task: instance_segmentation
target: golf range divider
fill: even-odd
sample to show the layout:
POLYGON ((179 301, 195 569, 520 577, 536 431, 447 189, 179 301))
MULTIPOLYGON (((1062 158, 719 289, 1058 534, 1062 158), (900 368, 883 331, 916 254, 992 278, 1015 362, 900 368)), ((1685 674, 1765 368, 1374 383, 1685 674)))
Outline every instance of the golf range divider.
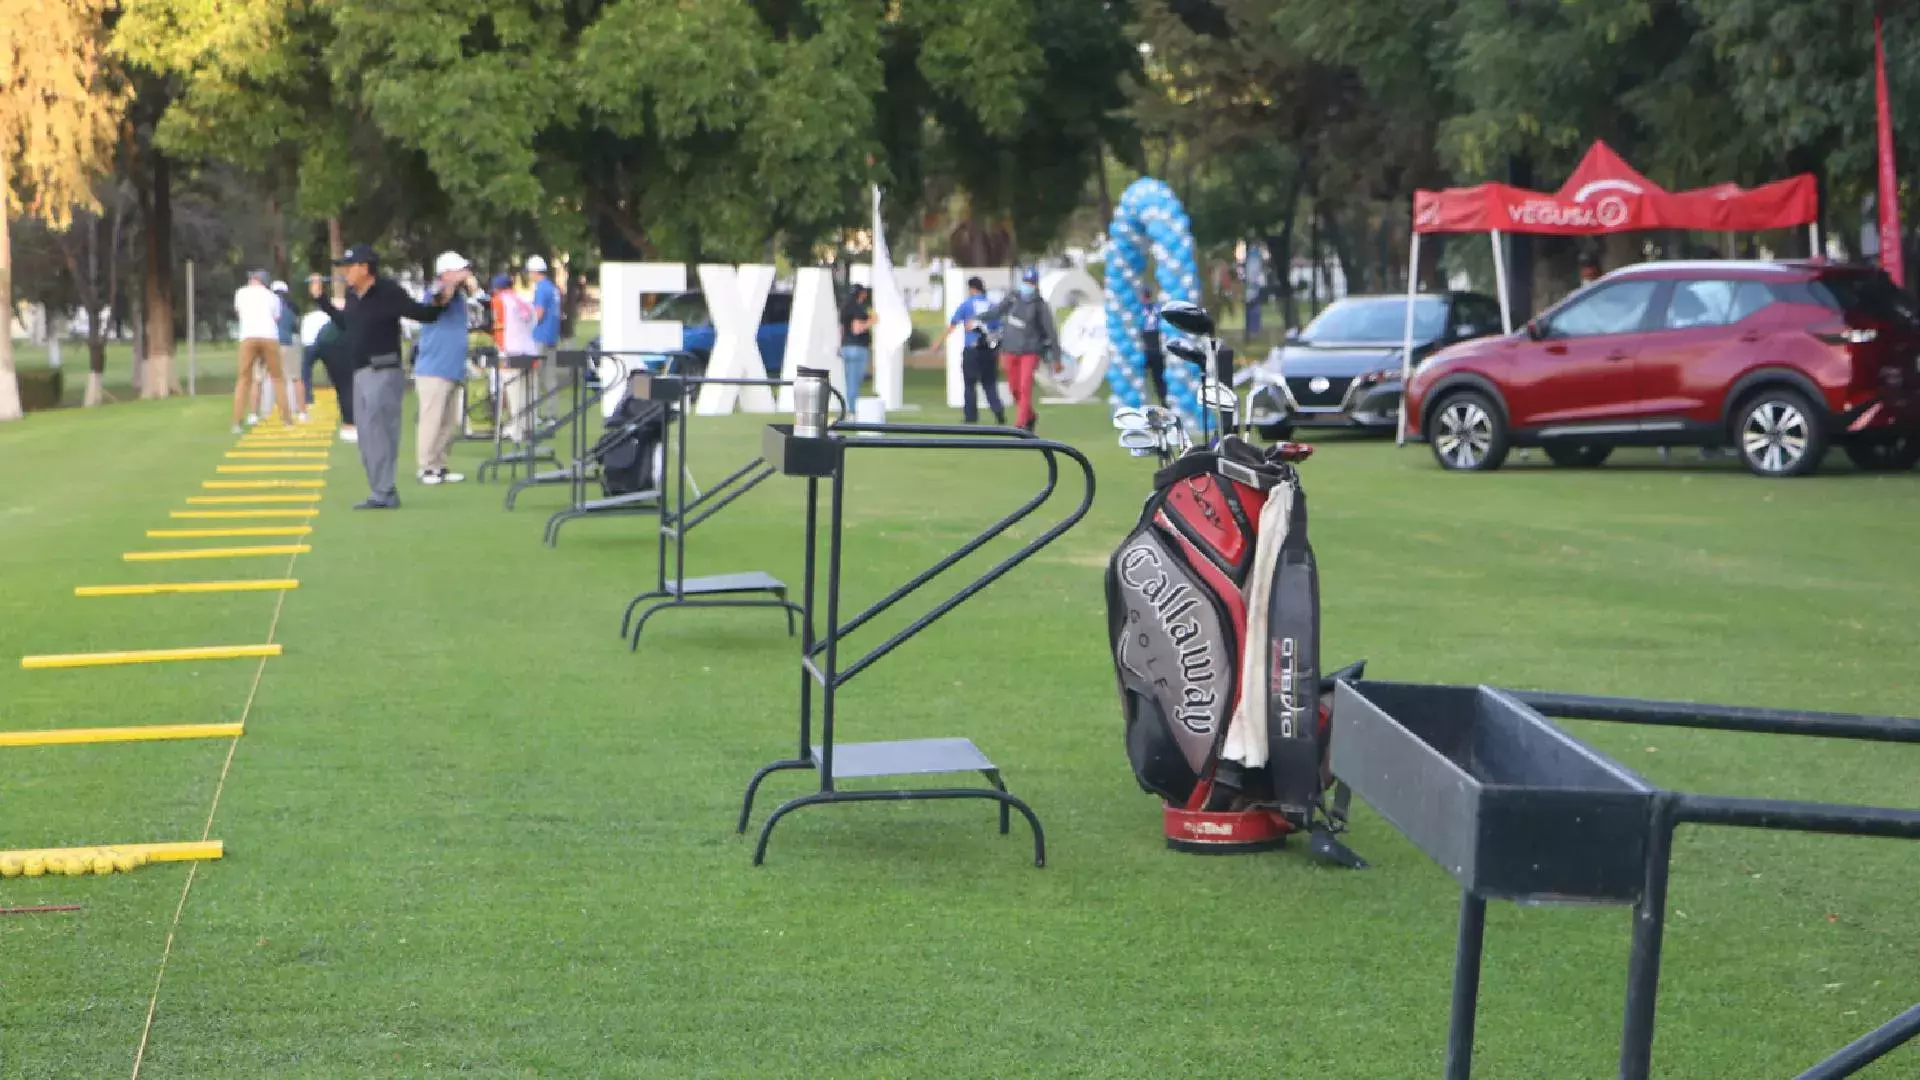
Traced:
POLYGON ((501 468, 510 469, 517 478, 520 467, 525 466, 530 476, 535 470, 535 466, 543 462, 557 467, 559 462, 553 451, 540 449, 541 439, 558 433, 557 421, 543 432, 538 409, 559 391, 558 387, 544 394, 538 393, 537 381, 534 376, 541 358, 536 356, 499 356, 496 350, 486 349, 478 353, 480 366, 493 370, 498 381, 492 397, 494 457, 478 465, 475 475, 477 481, 486 482, 490 473, 497 477, 501 468), (503 418, 502 413, 506 375, 510 371, 519 373, 518 380, 526 401, 519 417, 503 418), (525 422, 525 437, 519 449, 509 452, 504 446, 506 422, 525 422))
MULTIPOLYGON (((515 510, 518 494, 529 487, 562 484, 569 485, 571 505, 577 509, 585 500, 585 485, 594 478, 595 469, 588 459, 587 419, 604 397, 604 389, 585 387, 585 374, 590 361, 588 351, 564 350, 555 353, 555 367, 566 372, 570 406, 555 426, 568 426, 570 461, 553 469, 534 470, 510 483, 504 501, 506 510, 515 510)), ((651 507, 637 505, 628 513, 645 512, 651 507)), ((592 356, 625 354, 594 352, 592 356)), ((551 527, 547 539, 552 547, 551 527)))
MULTIPOLYGON (((657 556, 657 582, 653 589, 635 596, 622 612, 621 633, 627 637, 631 625, 630 649, 635 651, 646 622, 657 612, 682 607, 767 607, 785 612, 789 637, 794 633, 794 616, 805 611, 790 601, 788 585, 762 570, 692 578, 685 577, 687 537, 692 530, 778 472, 763 452, 688 503, 687 496, 687 427, 694 396, 703 386, 760 387, 775 389, 792 385, 792 380, 637 374, 629 375, 630 392, 654 401, 666 402, 672 439, 662 438, 663 447, 673 441, 677 449, 664 457, 666 468, 676 468, 673 508, 661 507, 657 556), (670 542, 674 552, 674 574, 668 577, 667 550, 670 542)), ((846 416, 846 400, 829 387, 842 419, 846 416)))
POLYGON ((818 774, 818 790, 782 802, 761 825, 752 864, 761 866, 773 830, 784 817, 807 806, 846 802, 985 799, 999 803, 999 832, 1009 832, 1009 810, 1019 810, 1032 830, 1035 867, 1045 867, 1045 839, 1040 819, 1025 802, 1008 792, 997 766, 969 739, 958 737, 837 744, 837 694, 843 686, 955 608, 981 592, 1085 518, 1094 500, 1095 476, 1091 462, 1076 448, 1010 427, 841 422, 819 437, 795 437, 791 424, 770 424, 763 433, 762 456, 781 474, 807 479, 798 748, 795 757, 772 762, 755 771, 745 790, 736 831, 744 836, 760 784, 775 772, 810 768, 818 774), (1046 466, 1045 484, 1032 498, 845 622, 840 621, 846 464, 853 451, 941 450, 1039 454, 1046 466), (1052 497, 1059 483, 1059 456, 1070 458, 1084 475, 1084 490, 1078 505, 1064 517, 860 657, 843 665, 839 652, 842 640, 1035 512, 1052 497), (840 779, 942 775, 980 773, 990 786, 841 790, 840 779), (824 598, 820 589, 820 488, 823 480, 829 487, 824 598), (813 706, 816 685, 820 698, 819 742, 813 742, 813 706), (824 633, 815 630, 824 607, 824 633))
MULTIPOLYGON (((1460 883, 1462 889, 1445 1069, 1446 1080, 1469 1080, 1471 1071, 1487 899, 1505 899, 1525 904, 1631 904, 1634 912, 1618 1067, 1620 1080, 1649 1080, 1673 836, 1682 823, 1920 841, 1920 810, 1697 794, 1660 789, 1568 734, 1548 717, 1687 728, 1920 744, 1920 720, 1696 704, 1477 687, 1340 681, 1335 688, 1332 772, 1460 883)), ((1920 1034, 1919 1004, 1800 1074, 1801 1080, 1831 1080, 1852 1075, 1920 1034)))

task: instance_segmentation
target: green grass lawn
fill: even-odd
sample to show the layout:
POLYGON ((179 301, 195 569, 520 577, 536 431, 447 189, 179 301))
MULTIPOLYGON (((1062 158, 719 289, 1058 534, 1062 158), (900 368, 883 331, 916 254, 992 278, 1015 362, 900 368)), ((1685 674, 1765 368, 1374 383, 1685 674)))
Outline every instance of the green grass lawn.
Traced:
MULTIPOLYGON (((506 513, 500 485, 404 486, 399 514, 353 514, 363 488, 353 448, 337 444, 310 555, 130 565, 121 552, 195 542, 150 540, 232 445, 218 397, 42 413, 0 429, 0 639, 9 655, 277 640, 283 658, 75 671, 0 670, 0 719, 8 729, 247 719, 240 741, 2 750, 0 847, 196 839, 209 827, 229 855, 196 871, 175 863, 104 878, 0 880, 0 905, 81 903, 80 914, 0 917, 0 1079, 128 1075, 158 986, 142 1077, 891 1077, 1438 1076, 1442 1061, 1457 893, 1444 873, 1363 808, 1351 840, 1375 865, 1363 874, 1316 869, 1299 853, 1204 859, 1163 849, 1156 801, 1138 790, 1125 761, 1103 621, 1101 569, 1146 492, 1150 468, 1115 448, 1101 407, 1048 409, 1042 431, 1086 446, 1101 471, 1097 507, 1076 531, 856 681, 843 697, 843 739, 971 735, 1046 822, 1051 865, 1035 871, 1024 831, 1002 839, 982 803, 810 808, 784 822, 761 869, 731 825, 752 769, 793 750, 797 648, 770 611, 672 611, 655 618, 636 656, 615 636, 621 606, 653 578, 652 519, 575 522, 550 551, 538 536, 561 491, 535 491, 506 513), (77 584, 280 575, 302 582, 291 593, 76 600, 77 584)), ((1920 477, 1827 472, 1807 481, 1762 483, 1723 463, 1661 465, 1648 453, 1595 472, 1558 472, 1535 459, 1483 477, 1441 474, 1423 449, 1330 438, 1306 468, 1325 599, 1325 656, 1366 657, 1375 676, 1900 714, 1920 713, 1915 644, 1920 477)), ((1909 844, 1688 829, 1677 844, 1656 1061, 1662 1077, 1789 1076, 1920 998, 1920 863, 1909 844)), ((1630 926, 1624 909, 1493 908, 1476 1075, 1525 1078, 1611 1076, 1630 926)), ((855 458, 848 526, 847 595, 876 597, 1015 503, 1036 477, 1033 461, 900 452, 855 458)), ((1687 789, 1920 806, 1920 749, 1589 725, 1578 732, 1648 777, 1687 789)), ((775 478, 695 533, 690 574, 762 569, 799 583, 801 484, 775 478)), ((695 419, 695 475, 710 483, 757 451, 761 417, 695 419)), ((757 817, 810 782, 790 772, 767 783, 757 817)), ((876 643, 914 613, 902 610, 862 633, 876 643)), ((1912 1048, 1881 1073, 1913 1075, 1912 1048)))

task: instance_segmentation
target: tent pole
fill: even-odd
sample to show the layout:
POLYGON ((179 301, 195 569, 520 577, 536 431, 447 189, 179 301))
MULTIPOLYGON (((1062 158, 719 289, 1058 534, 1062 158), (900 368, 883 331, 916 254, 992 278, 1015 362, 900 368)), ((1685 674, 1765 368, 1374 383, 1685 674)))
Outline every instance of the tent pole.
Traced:
POLYGON ((1408 424, 1406 413, 1407 392, 1412 375, 1412 339, 1421 235, 1416 228, 1411 232, 1408 293, 1404 325, 1401 384, 1402 388, 1402 399, 1397 424, 1396 446, 1405 446, 1408 424))
POLYGON ((1509 297, 1509 293, 1503 248, 1503 234, 1499 229, 1491 230, 1491 236, 1498 297, 1501 309, 1503 333, 1511 334, 1513 329, 1509 297))

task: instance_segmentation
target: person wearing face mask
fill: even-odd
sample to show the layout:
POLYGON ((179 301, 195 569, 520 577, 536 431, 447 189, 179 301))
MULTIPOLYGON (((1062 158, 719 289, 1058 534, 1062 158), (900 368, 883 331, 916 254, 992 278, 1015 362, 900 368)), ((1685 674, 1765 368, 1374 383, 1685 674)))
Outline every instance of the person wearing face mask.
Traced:
POLYGON ((1038 271, 1029 267, 1023 272, 1015 293, 1000 302, 984 317, 1002 323, 1000 347, 1007 364, 1008 379, 1016 406, 1016 423, 1030 432, 1038 425, 1034 404, 1034 383, 1036 371, 1043 357, 1051 364, 1058 365, 1059 338, 1050 306, 1038 295, 1038 271))

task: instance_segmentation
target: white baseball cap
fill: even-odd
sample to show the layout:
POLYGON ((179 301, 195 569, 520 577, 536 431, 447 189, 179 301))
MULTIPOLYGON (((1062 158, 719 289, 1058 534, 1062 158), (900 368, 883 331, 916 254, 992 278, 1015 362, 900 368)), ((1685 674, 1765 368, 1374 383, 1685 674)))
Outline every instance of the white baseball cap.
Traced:
POLYGON ((277 293, 284 293, 289 292, 289 286, 285 281, 275 280, 271 286, 271 290, 277 293))
POLYGON ((526 261, 525 266, 525 270, 529 272, 541 272, 543 273, 548 271, 548 265, 546 261, 542 256, 535 255, 529 257, 526 261))
POLYGON ((447 251, 440 254, 436 259, 433 272, 438 275, 454 271, 467 270, 471 264, 456 252, 447 251))

